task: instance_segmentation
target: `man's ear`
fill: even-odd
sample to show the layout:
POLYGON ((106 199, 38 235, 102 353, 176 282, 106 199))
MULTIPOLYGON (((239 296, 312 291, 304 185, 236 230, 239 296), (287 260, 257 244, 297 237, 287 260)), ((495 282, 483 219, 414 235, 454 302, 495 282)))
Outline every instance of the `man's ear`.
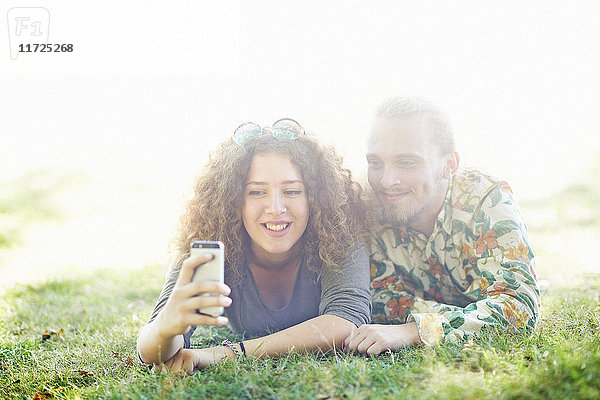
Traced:
POLYGON ((458 153, 456 152, 451 152, 447 157, 447 158, 444 170, 444 178, 449 179, 457 172, 459 166, 460 158, 458 153))

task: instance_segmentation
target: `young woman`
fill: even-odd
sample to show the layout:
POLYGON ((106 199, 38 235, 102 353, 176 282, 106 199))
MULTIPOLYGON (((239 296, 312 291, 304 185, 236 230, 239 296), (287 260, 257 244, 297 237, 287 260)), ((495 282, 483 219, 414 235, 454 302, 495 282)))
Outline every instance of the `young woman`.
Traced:
POLYGON ((291 351, 324 351, 340 347, 352 330, 370 320, 371 302, 367 254, 361 242, 366 226, 360 204, 360 186, 352 181, 350 172, 342 167, 340 159, 332 149, 323 147, 307 135, 296 121, 283 118, 270 127, 261 127, 253 123, 245 123, 214 153, 196 183, 194 195, 181 219, 181 228, 176 240, 179 253, 171 267, 162 292, 148 323, 141 330, 138 337, 138 350, 142 362, 163 365, 170 370, 192 372, 225 359, 233 359, 242 354, 258 357, 285 354, 291 351), (207 281, 191 282, 195 268, 211 260, 210 256, 189 257, 190 243, 196 240, 221 240, 225 246, 225 285, 207 281), (197 325, 226 325, 239 335, 259 337, 236 343, 225 341, 223 346, 203 349, 190 349, 190 338, 197 325), (200 314, 195 310, 212 306, 226 307, 224 316, 213 317, 200 314), (198 296, 207 292, 214 296, 198 296))

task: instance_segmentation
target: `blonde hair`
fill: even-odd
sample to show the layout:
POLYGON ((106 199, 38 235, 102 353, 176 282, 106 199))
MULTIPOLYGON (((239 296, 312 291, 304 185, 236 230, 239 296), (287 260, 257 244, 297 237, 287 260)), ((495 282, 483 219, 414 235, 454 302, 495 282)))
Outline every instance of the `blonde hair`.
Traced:
POLYGON ((423 115, 428 116, 433 128, 432 138, 440 147, 442 153, 447 154, 451 153, 455 151, 454 137, 446 114, 434 104, 423 98, 419 97, 402 97, 399 96, 386 99, 379 105, 376 111, 376 116, 380 118, 395 118, 418 115, 423 115))

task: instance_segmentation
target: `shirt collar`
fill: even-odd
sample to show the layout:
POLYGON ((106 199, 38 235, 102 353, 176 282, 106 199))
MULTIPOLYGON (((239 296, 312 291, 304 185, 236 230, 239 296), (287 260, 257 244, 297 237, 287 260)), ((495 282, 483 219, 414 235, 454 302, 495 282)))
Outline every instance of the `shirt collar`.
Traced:
MULTIPOLYGON (((450 181, 446 195, 440 212, 438 215, 436 222, 436 228, 442 228, 446 233, 451 234, 452 232, 452 210, 453 206, 452 201, 455 180, 453 175, 450 181)), ((435 234, 436 229, 434 229, 434 233, 431 235, 435 234)))

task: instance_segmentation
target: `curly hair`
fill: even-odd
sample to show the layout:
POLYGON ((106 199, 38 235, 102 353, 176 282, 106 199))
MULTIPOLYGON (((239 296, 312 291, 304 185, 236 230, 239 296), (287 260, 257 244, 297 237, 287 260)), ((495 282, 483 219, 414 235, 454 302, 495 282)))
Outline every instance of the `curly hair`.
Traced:
POLYGON ((197 240, 220 240, 225 244, 225 266, 232 271, 234 280, 241 278, 239 267, 251 252, 249 236, 242 222, 242 211, 248 172, 255 155, 268 153, 287 154, 302 175, 308 199, 309 220, 302 237, 303 243, 302 252, 309 268, 320 274, 323 268, 337 269, 339 260, 350 256, 357 244, 366 238, 366 218, 361 199, 362 189, 352 178, 350 170, 343 167, 341 158, 332 147, 325 147, 309 136, 303 134, 294 140, 279 139, 267 134, 249 139, 241 146, 230 139, 222 143, 219 148, 210 155, 209 160, 194 184, 192 196, 180 220, 180 226, 173 242, 179 253, 179 262, 189 255, 190 242, 197 240))

